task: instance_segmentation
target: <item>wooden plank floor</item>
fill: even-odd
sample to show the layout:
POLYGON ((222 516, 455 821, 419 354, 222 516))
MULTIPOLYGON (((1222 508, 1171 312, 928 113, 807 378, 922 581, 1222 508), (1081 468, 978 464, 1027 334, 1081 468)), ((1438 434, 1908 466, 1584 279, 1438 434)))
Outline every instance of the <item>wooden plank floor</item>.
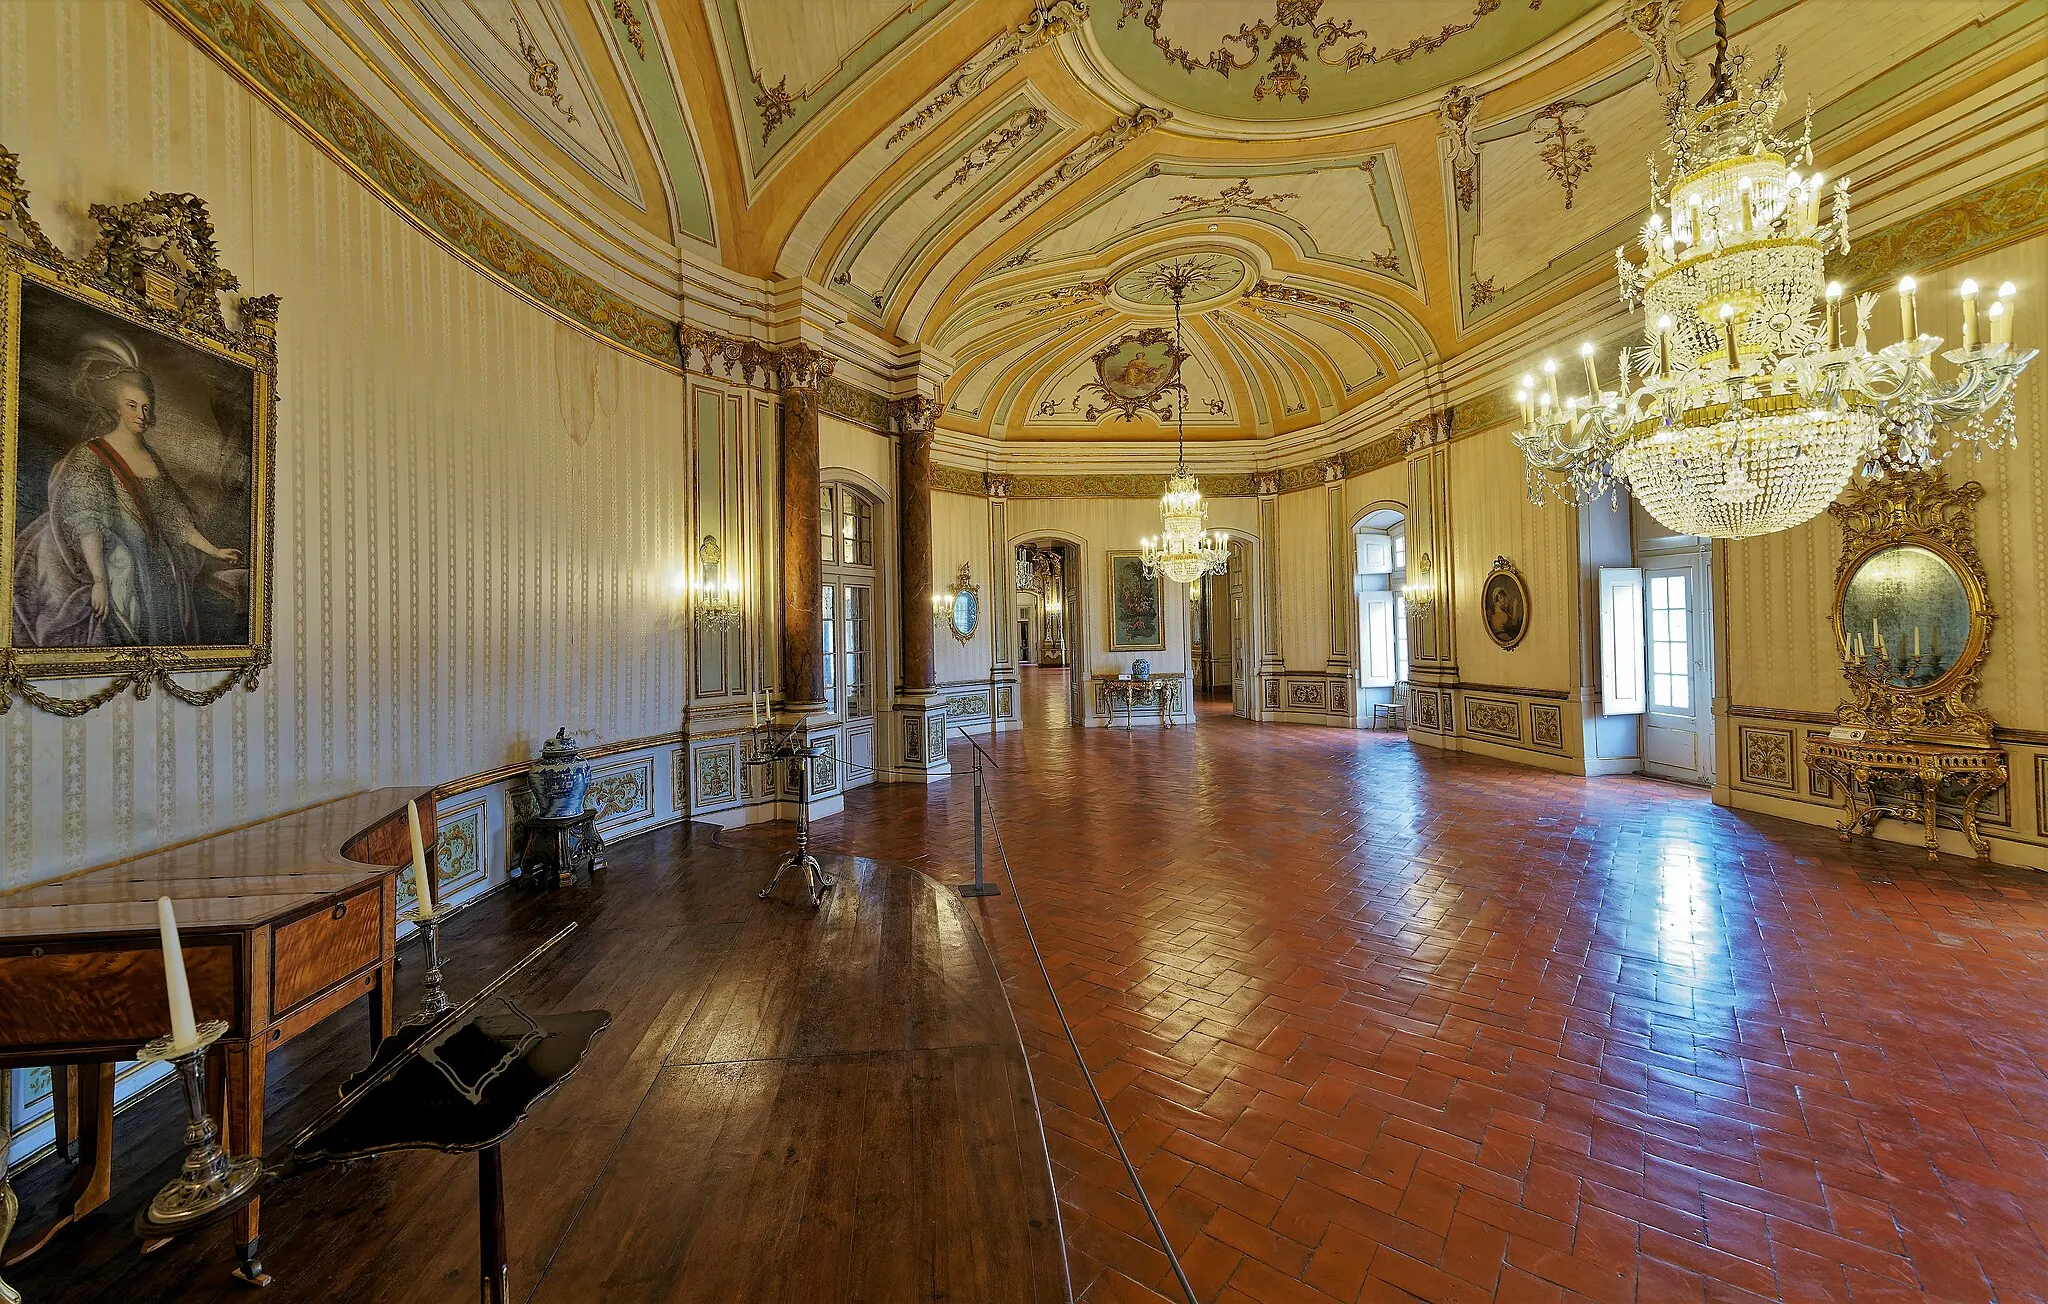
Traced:
MULTIPOLYGON (((547 893, 503 892, 462 913, 447 929, 448 987, 460 999, 570 919, 581 926, 566 945, 507 993, 537 1012, 602 1007, 615 1016, 584 1066, 507 1144, 506 1182, 514 1296, 536 1301, 1050 1301, 1067 1299, 1066 1270, 1043 1134, 1018 1032, 988 952, 956 896, 915 872, 866 860, 826 857, 841 884, 815 915, 785 879, 784 901, 755 900, 774 862, 766 850, 717 846, 706 827, 661 830, 617 845, 597 885, 547 893)), ((272 1299, 441 1303, 477 1295, 474 1159, 409 1153, 292 1181, 265 1199, 263 1258, 277 1280, 272 1299)), ((160 1092, 120 1117, 115 1202, 6 1275, 31 1304, 249 1300, 248 1288, 228 1281, 229 1232, 212 1228, 144 1259, 128 1230, 137 1207, 177 1165, 181 1112, 173 1092, 160 1092)), ((274 1144, 289 1139, 368 1056, 367 1022, 353 1011, 272 1056, 268 1107, 274 1144)), ((17 1176, 27 1224, 47 1209, 67 1170, 53 1159, 17 1176)), ((417 963, 402 971, 401 1007, 416 999, 417 963)))

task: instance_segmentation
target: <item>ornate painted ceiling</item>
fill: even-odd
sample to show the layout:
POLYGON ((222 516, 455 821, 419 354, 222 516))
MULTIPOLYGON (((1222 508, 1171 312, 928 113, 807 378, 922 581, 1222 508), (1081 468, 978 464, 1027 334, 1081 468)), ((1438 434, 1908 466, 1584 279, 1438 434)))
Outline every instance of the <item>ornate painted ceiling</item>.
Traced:
MULTIPOLYGON (((155 0, 210 33, 281 27, 449 182, 595 285, 655 315, 688 316, 712 284, 804 285, 877 355, 920 356, 950 371, 943 422, 957 432, 1012 441, 1170 439, 1173 422, 1101 403, 1100 359, 1131 359, 1138 334, 1171 326, 1173 306, 1147 275, 1164 262, 1198 260, 1212 273, 1184 296, 1184 417, 1191 440, 1277 439, 1369 411, 1375 396, 1501 347, 1517 328, 1598 285, 1647 205, 1645 161, 1658 149, 1660 96, 1713 45, 1709 0, 295 0, 155 0)), ((1810 95, 1823 168, 1895 154, 1858 192, 1953 193, 2039 164, 2048 0, 1734 0, 1733 39, 1763 52, 1784 43, 1794 101, 1810 95), (1901 147, 1917 122, 1973 133, 1971 150, 1901 147)))

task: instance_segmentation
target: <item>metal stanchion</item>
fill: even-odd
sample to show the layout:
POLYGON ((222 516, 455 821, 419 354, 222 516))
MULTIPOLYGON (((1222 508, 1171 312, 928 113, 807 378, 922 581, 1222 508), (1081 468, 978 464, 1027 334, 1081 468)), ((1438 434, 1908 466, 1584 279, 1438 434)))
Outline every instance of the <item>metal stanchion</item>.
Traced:
MULTIPOLYGON (((972 770, 975 808, 974 813, 974 862, 975 878, 973 883, 959 885, 958 890, 963 898, 976 898, 1000 895, 1002 890, 998 886, 986 880, 984 872, 983 825, 986 802, 983 761, 986 756, 985 750, 963 731, 962 735, 975 752, 972 770)), ((994 760, 988 757, 988 763, 993 766, 994 760)))

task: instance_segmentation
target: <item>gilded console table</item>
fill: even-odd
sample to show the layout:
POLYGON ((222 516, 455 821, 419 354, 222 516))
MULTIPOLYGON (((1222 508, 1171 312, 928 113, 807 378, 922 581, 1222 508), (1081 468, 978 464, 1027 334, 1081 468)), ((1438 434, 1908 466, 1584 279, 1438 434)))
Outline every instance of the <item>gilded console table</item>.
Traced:
POLYGON ((1811 737, 1804 746, 1804 759, 1809 767, 1827 776, 1843 793, 1846 820, 1837 828, 1845 841, 1857 834, 1872 834, 1879 820, 1887 817, 1921 824, 1930 861, 1938 857, 1937 815, 1938 795, 1944 782, 1953 778, 1965 783, 1961 807, 1962 831, 1980 861, 1990 861, 1990 845, 1979 829, 1978 808, 1981 800, 2008 780, 2003 752, 1993 748, 1923 742, 1881 742, 1811 737))
POLYGON ((1168 672, 1141 679, 1099 674, 1092 677, 1097 713, 1103 717, 1104 727, 1112 727, 1117 706, 1120 702, 1124 709, 1127 731, 1131 728, 1137 704, 1142 701, 1155 705, 1162 722, 1171 729, 1183 699, 1184 675, 1179 672, 1168 672))

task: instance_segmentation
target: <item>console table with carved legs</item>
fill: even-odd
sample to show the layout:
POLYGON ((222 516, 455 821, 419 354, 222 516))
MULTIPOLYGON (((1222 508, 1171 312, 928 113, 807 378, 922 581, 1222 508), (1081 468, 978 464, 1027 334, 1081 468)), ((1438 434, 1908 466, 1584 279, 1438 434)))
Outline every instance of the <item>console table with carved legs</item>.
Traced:
POLYGON ((1913 742, 1854 741, 1816 737, 1808 739, 1803 752, 1808 767, 1828 777, 1843 795, 1845 819, 1837 828, 1845 841, 1858 834, 1871 835, 1880 819, 1891 818, 1922 825, 1929 860, 1938 858, 1938 800, 1943 784, 1954 779, 1964 784, 1960 805, 1961 830, 1980 861, 1990 861, 1990 844, 1980 831, 1978 810, 1983 798, 2006 782, 2008 774, 2003 752, 1993 748, 1913 742))

